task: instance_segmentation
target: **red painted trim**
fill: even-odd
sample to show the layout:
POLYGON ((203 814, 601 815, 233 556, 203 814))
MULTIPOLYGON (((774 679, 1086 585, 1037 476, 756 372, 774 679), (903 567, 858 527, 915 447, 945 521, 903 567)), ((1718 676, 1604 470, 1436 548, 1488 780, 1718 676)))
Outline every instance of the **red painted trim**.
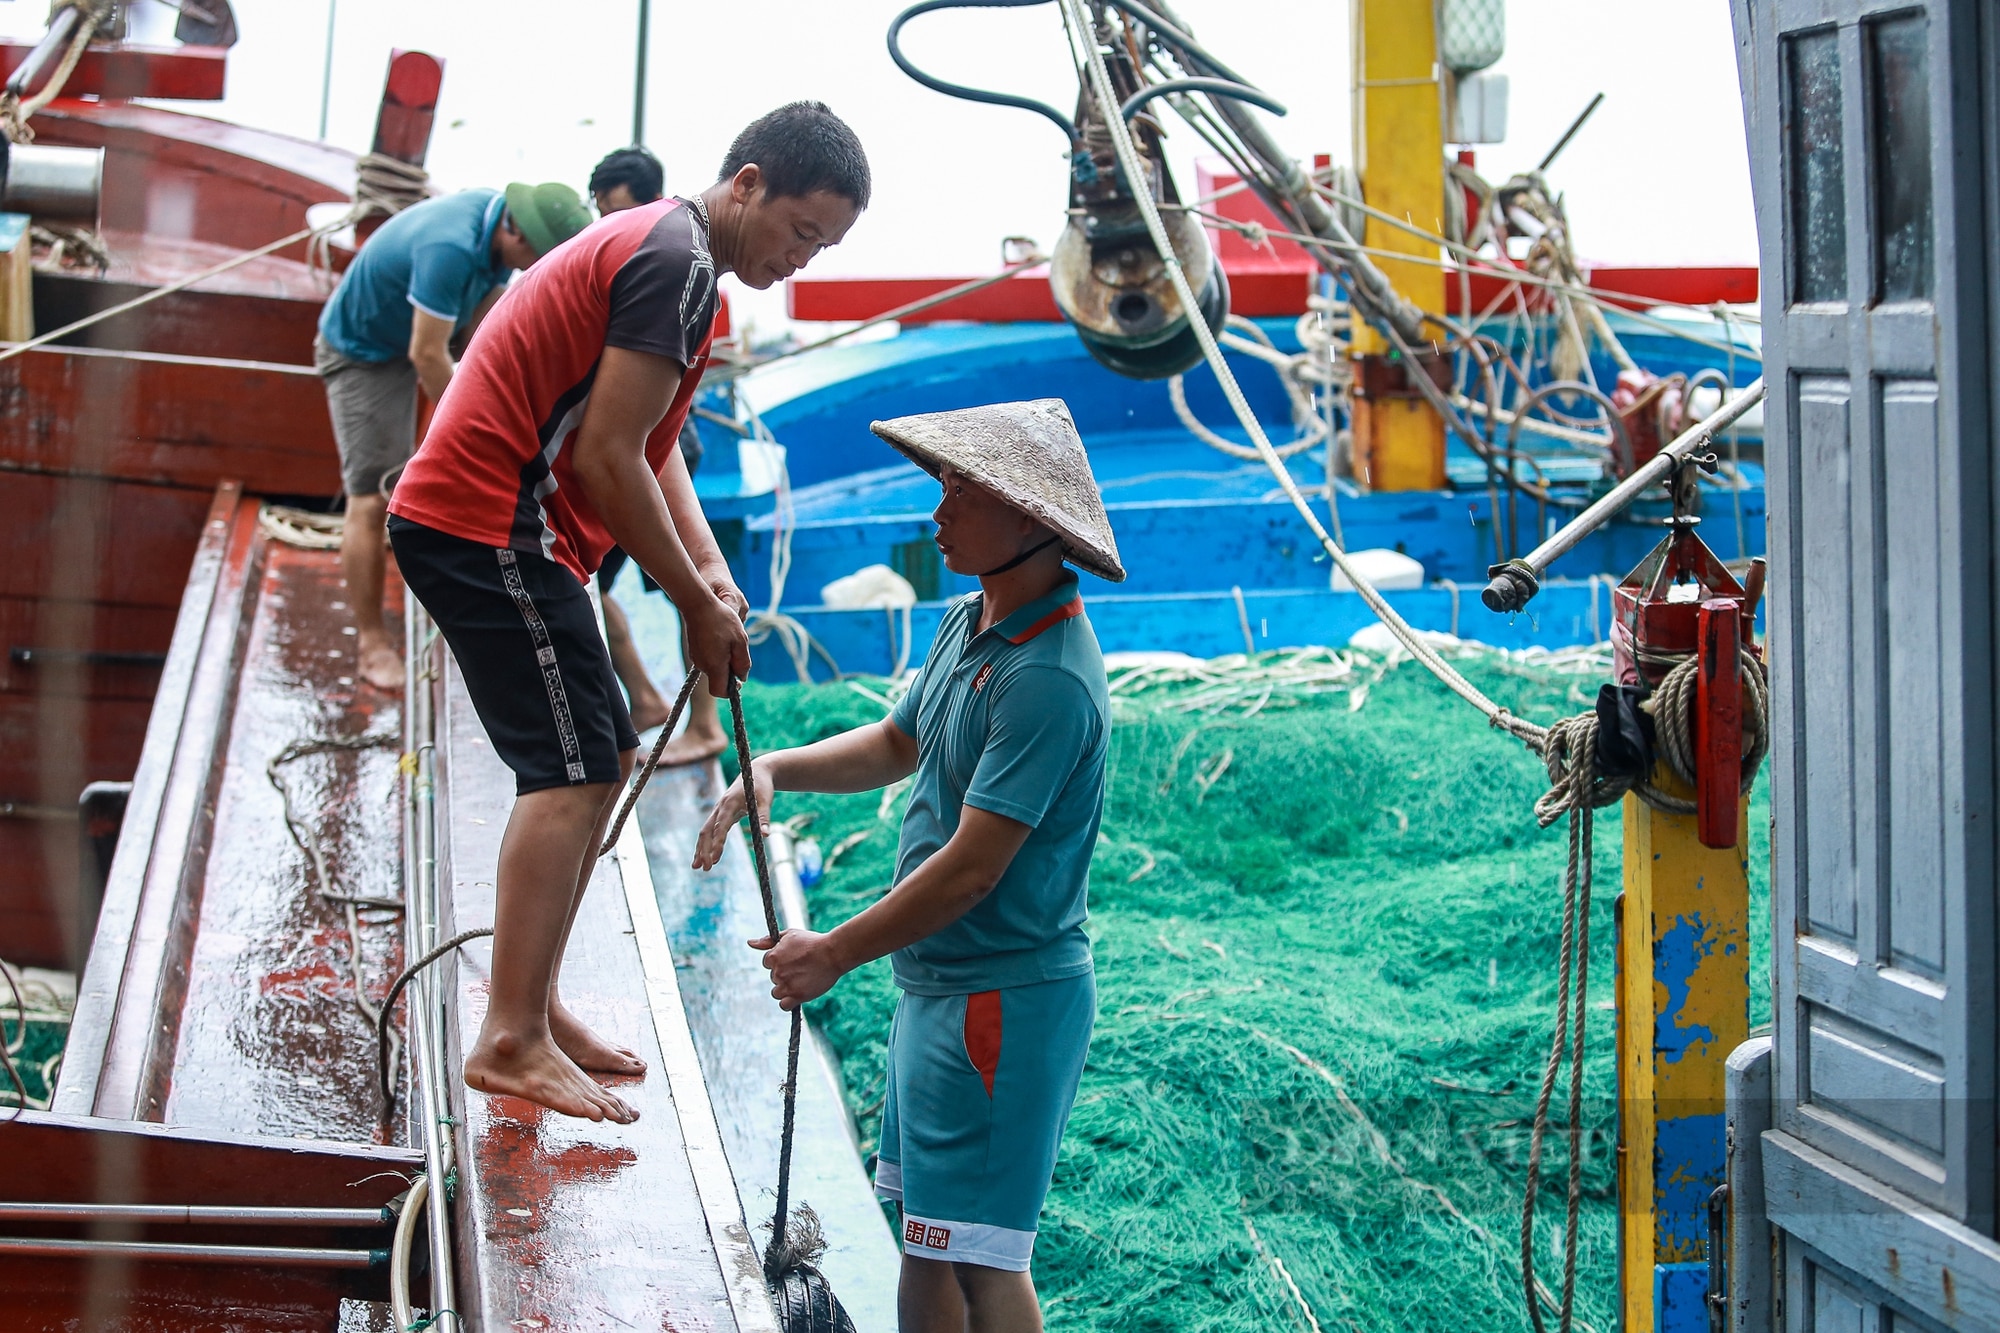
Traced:
MULTIPOLYGON (((90 95, 111 99, 146 97, 180 100, 219 100, 224 96, 227 50, 195 46, 157 47, 118 45, 87 48, 61 91, 67 99, 90 95)), ((33 48, 32 43, 0 42, 0 79, 11 75, 33 48)))
MULTIPOLYGON (((787 283, 788 314, 801 321, 844 321, 868 319, 946 290, 969 279, 958 277, 928 278, 868 278, 838 279, 794 278, 787 283)), ((953 321, 996 323, 1055 322, 1061 319, 1043 272, 1029 272, 903 319, 905 324, 953 321)), ((1302 314, 1317 270, 1273 266, 1267 263, 1229 267, 1232 313, 1248 316, 1284 316, 1302 314)))
MULTIPOLYGON (((1757 299, 1758 274, 1754 266, 1690 268, 1604 267, 1589 272, 1592 287, 1632 297, 1628 302, 1612 297, 1612 304, 1640 308, 1665 303, 1702 307, 1716 302, 1751 303, 1757 299)), ((964 277, 925 278, 796 278, 787 283, 788 314, 799 321, 848 321, 868 319, 966 282, 964 277)), ((1225 258, 1233 313, 1253 317, 1283 317, 1301 315, 1319 272, 1309 261, 1261 253, 1225 258)), ((1054 322, 1061 318, 1042 272, 1028 272, 902 320, 914 324, 954 320, 991 323, 1054 322)), ((1506 280, 1487 272, 1470 274, 1471 314, 1487 309, 1500 295, 1506 280)), ((1453 314, 1467 314, 1455 271, 1448 272, 1447 299, 1453 314)), ((1531 312, 1546 311, 1549 299, 1541 289, 1524 286, 1522 293, 1531 312)), ((1515 309, 1510 297, 1502 313, 1515 309)))
POLYGON ((977 993, 968 996, 964 1026, 964 1045, 968 1058, 981 1077, 990 1099, 992 1095, 1002 1044, 1002 1014, 1001 993, 996 990, 977 993))
POLYGON ((1085 608, 1079 595, 1066 604, 1050 612, 1032 624, 1018 636, 1010 636, 1008 641, 1016 645, 1024 644, 1058 623, 1081 616, 1085 608))

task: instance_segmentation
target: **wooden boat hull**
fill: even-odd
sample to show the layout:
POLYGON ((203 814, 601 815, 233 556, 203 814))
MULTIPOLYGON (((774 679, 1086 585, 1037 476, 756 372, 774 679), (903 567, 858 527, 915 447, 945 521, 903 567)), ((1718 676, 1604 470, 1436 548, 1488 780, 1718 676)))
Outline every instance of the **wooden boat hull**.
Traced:
MULTIPOLYGON (((78 919, 78 796, 88 782, 131 780, 190 561, 216 484, 233 477, 259 494, 329 500, 340 492, 336 457, 321 387, 309 368, 312 338, 327 282, 309 270, 301 244, 87 330, 72 346, 49 347, 0 363, 0 637, 0 957, 16 963, 80 969, 90 927, 78 919)), ((105 148, 103 223, 114 261, 109 274, 37 274, 37 329, 50 329, 300 229, 312 204, 346 199, 354 160, 341 150, 154 108, 112 103, 59 102, 36 120, 40 142, 105 148)))

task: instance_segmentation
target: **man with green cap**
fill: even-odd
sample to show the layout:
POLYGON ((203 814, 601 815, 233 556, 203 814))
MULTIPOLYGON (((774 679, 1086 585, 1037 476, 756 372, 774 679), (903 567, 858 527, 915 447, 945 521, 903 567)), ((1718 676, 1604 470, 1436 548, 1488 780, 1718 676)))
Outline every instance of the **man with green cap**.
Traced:
POLYGON ((402 657, 386 630, 381 613, 387 492, 414 449, 418 386, 436 404, 453 377, 453 340, 468 337, 513 270, 526 268, 589 225, 590 214, 577 194, 565 184, 514 184, 501 191, 477 189, 425 200, 386 221, 358 252, 323 311, 314 348, 315 366, 326 387, 347 500, 341 559, 357 635, 358 675, 375 687, 396 691, 403 683, 402 657))

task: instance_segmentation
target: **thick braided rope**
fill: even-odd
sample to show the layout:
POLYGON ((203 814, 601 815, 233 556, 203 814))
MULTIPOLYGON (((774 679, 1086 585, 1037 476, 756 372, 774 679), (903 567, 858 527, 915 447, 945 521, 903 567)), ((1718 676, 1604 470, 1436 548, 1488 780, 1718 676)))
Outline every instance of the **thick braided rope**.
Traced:
MULTIPOLYGON (((803 1007, 792 1009, 786 1076, 782 1087, 783 1115, 772 1232, 764 1257, 766 1280, 774 1285, 783 1275, 784 1261, 793 1251, 786 1245, 790 1215, 789 1180, 795 1135, 797 1075, 802 1039, 803 1007)), ((727 690, 733 717, 733 739, 739 763, 741 784, 745 797, 753 862, 756 872, 768 937, 775 942, 782 934, 773 888, 763 820, 757 806, 753 764, 739 682, 732 677, 727 690)))
POLYGON ((1593 808, 1585 798, 1570 806, 1569 855, 1565 876, 1563 920, 1558 962, 1557 1021, 1540 1083, 1533 1122, 1521 1227, 1521 1257, 1524 1300, 1537 1333, 1546 1333, 1534 1256, 1534 1223, 1542 1157, 1556 1077, 1567 1050, 1571 1063, 1569 1097, 1569 1161, 1564 1274, 1559 1309, 1559 1328, 1567 1333, 1574 1325, 1574 1289, 1578 1255, 1581 1164, 1582 1079, 1585 1050, 1593 808))
MULTIPOLYGON (((1698 677, 1697 661, 1691 658, 1669 672, 1652 696, 1659 752, 1678 779, 1692 787, 1696 782, 1695 724, 1698 677)), ((1748 651, 1740 653, 1740 670, 1743 689, 1742 786, 1747 792, 1768 750, 1768 684, 1765 666, 1748 651)))
MULTIPOLYGON (((1695 813, 1694 801, 1671 794, 1638 777, 1600 774, 1596 766, 1597 716, 1594 712, 1563 719, 1550 725, 1540 747, 1551 786, 1534 804, 1538 826, 1547 828, 1570 811, 1581 795, 1593 809, 1613 804, 1629 791, 1654 808, 1677 814, 1695 813)), ((1672 669, 1649 698, 1659 753, 1676 777, 1689 786, 1695 785, 1695 718, 1699 664, 1692 656, 1672 669)), ((1747 650, 1740 657, 1743 698, 1742 790, 1747 793, 1768 751, 1768 684, 1766 666, 1747 650)))
POLYGON ((679 692, 652 750, 639 770, 598 850, 598 858, 608 855, 618 842, 624 827, 641 794, 659 767, 664 750, 671 738, 701 676, 699 670, 690 670, 679 692))
MULTIPOLYGON (((1614 804, 1629 792, 1656 808, 1679 814, 1695 813, 1695 802, 1659 790, 1638 775, 1604 775, 1597 767, 1598 716, 1594 712, 1563 719, 1549 726, 1541 747, 1551 786, 1534 805, 1538 825, 1545 828, 1566 815, 1570 821, 1556 999, 1557 1019, 1537 1096, 1521 1222, 1521 1255, 1524 1298, 1536 1333, 1546 1333, 1534 1263, 1534 1223, 1543 1151, 1556 1079, 1567 1050, 1570 1067, 1567 1135, 1569 1150, 1562 1293, 1557 1308, 1558 1328, 1566 1333, 1574 1326, 1574 1291, 1578 1260, 1581 1183, 1582 1088, 1586 1041, 1589 917, 1593 877, 1593 810, 1614 804)), ((1695 785, 1695 720, 1699 664, 1692 656, 1672 669, 1650 697, 1657 745, 1670 770, 1685 784, 1695 785)), ((1745 650, 1740 659, 1743 687, 1742 790, 1748 790, 1768 749, 1768 682, 1764 663, 1745 650)))

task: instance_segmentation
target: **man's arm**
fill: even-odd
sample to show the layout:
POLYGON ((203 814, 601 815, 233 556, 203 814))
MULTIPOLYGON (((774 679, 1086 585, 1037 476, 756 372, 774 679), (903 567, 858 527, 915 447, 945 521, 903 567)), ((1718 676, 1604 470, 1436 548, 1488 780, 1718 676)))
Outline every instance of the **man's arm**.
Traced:
POLYGON ((938 932, 959 919, 996 887, 1032 830, 1027 824, 966 804, 952 838, 882 899, 826 935, 804 930, 785 931, 774 943, 769 937, 751 942, 751 947, 766 949, 764 960, 782 1009, 790 1010, 825 993, 844 973, 938 932))
MULTIPOLYGON (((917 742, 888 718, 807 745, 758 756, 753 761, 760 826, 768 831, 772 797, 775 790, 847 793, 875 790, 905 778, 917 768, 917 742)), ((696 869, 710 869, 719 861, 728 832, 744 817, 746 808, 740 775, 714 808, 699 835, 693 864, 696 869)))
POLYGON ((707 586, 740 616, 747 616, 749 609, 747 600, 738 588, 702 511, 684 458, 677 444, 659 476, 659 483, 677 534, 681 537, 687 555, 707 586))
POLYGON ((455 321, 438 317, 419 308, 414 310, 408 356, 416 371, 422 388, 433 404, 439 403, 454 373, 455 365, 450 348, 455 321))
POLYGON ((746 677, 750 664, 747 639, 738 613, 710 584, 711 575, 698 570, 679 533, 699 533, 713 547, 684 466, 673 466, 657 477, 646 464, 645 441, 663 419, 681 382, 682 367, 670 358, 608 345, 604 350, 574 447, 573 468, 586 496, 613 537, 667 593, 687 624, 692 665, 703 671, 715 689, 730 677, 746 677), (690 528, 679 527, 676 510, 690 522, 690 528))
POLYGON ((454 357, 460 360, 480 326, 506 290, 505 285, 496 285, 489 290, 474 309, 472 315, 466 320, 464 329, 450 340, 450 347, 454 357))

